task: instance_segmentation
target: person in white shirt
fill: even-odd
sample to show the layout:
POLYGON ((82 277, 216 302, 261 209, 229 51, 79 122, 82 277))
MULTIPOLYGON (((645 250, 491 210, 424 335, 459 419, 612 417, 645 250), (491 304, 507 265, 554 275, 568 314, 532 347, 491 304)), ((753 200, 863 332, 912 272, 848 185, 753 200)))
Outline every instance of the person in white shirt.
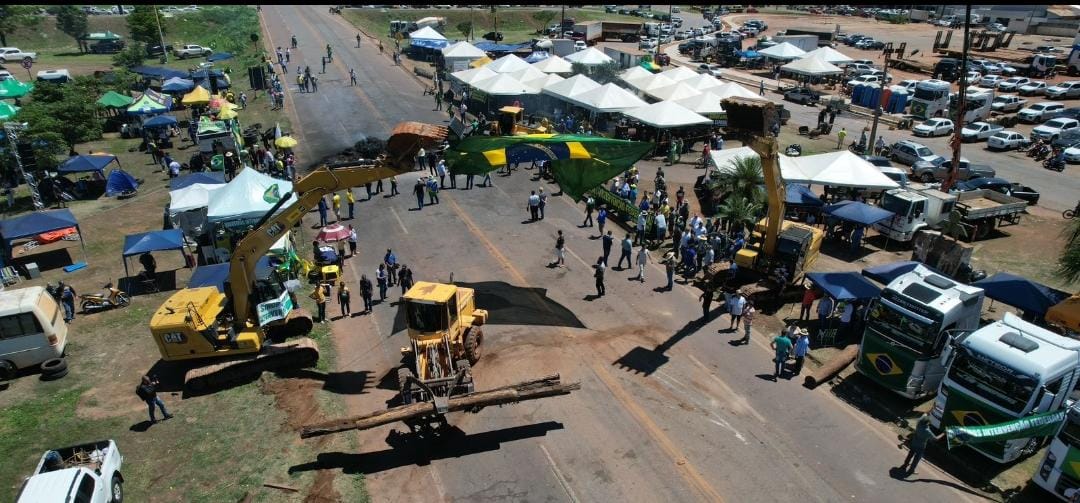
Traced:
POLYGON ((638 251, 637 258, 637 264, 639 273, 637 279, 641 282, 645 282, 645 272, 646 264, 650 262, 650 258, 649 253, 643 241, 638 251))
POLYGON ((841 326, 838 334, 842 340, 847 337, 852 325, 853 315, 855 308, 853 301, 846 301, 841 316, 841 326))
POLYGON ((729 313, 731 316, 731 323, 729 326, 729 330, 738 330, 744 310, 746 305, 746 301, 741 292, 737 292, 732 296, 728 306, 729 313))

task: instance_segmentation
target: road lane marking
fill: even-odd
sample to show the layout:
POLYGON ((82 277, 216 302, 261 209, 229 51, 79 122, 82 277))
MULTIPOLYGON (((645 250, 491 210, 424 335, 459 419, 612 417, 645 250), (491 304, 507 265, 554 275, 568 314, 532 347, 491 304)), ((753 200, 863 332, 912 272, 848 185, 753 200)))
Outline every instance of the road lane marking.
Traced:
POLYGON ((400 227, 404 234, 409 234, 409 233, 403 221, 398 213, 392 206, 390 210, 398 222, 400 227))
POLYGON ((762 423, 767 423, 765 417, 756 411, 749 403, 744 396, 737 393, 729 386, 711 369, 698 360, 692 353, 686 356, 694 363, 703 369, 713 380, 717 384, 721 387, 723 391, 737 403, 737 406, 749 411, 752 416, 762 423))
POLYGON ((566 493, 570 501, 574 503, 578 503, 578 499, 570 487, 567 481, 559 469, 546 447, 542 443, 538 445, 547 459, 555 476, 566 493))

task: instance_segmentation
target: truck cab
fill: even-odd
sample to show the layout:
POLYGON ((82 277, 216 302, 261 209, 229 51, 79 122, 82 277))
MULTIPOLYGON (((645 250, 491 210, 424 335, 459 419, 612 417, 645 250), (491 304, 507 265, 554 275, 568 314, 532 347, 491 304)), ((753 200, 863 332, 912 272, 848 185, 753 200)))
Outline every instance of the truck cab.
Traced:
POLYGON ((45 451, 33 474, 25 480, 17 498, 17 503, 119 503, 123 501, 123 477, 120 471, 123 458, 113 440, 104 440, 95 442, 45 451))
POLYGON ((1053 438, 1039 467, 1032 476, 1032 481, 1041 488, 1052 494, 1062 501, 1069 501, 1072 495, 1065 492, 1080 488, 1080 461, 1080 403, 1072 402, 1069 407, 1066 414, 1066 418, 1053 438))
MULTIPOLYGON (((995 95, 994 90, 986 88, 976 87, 972 86, 967 89, 965 100, 963 123, 969 123, 984 120, 990 117, 992 109, 992 105, 995 95)), ((951 95, 949 102, 950 117, 955 120, 956 114, 959 107, 959 93, 951 95)))
POLYGON ((874 224, 875 230, 888 236, 889 239, 904 242, 911 241, 919 230, 935 226, 952 211, 955 206, 957 196, 932 189, 899 188, 886 191, 882 197, 880 204, 882 208, 892 212, 895 216, 891 219, 874 224))
POLYGON ((910 111, 912 115, 918 118, 925 119, 933 117, 943 117, 948 108, 951 84, 944 80, 929 79, 917 82, 911 101, 910 111))
MULTIPOLYGON (((1003 319, 955 338, 943 358, 946 362, 947 370, 930 413, 931 426, 938 431, 949 426, 983 426, 1001 423, 1037 413, 1052 412, 1061 409, 1080 376, 1080 341, 1064 337, 1022 320, 1011 313, 1006 313, 1003 319)), ((1003 441, 974 444, 970 448, 999 463, 1007 463, 1036 450, 1041 439, 1028 437, 1003 441)))

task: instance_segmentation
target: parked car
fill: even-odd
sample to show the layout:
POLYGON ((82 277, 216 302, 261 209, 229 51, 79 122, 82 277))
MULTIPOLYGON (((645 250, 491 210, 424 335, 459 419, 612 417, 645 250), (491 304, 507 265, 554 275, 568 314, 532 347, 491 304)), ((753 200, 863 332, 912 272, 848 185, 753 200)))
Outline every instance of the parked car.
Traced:
POLYGON ((1054 148, 1068 148, 1078 144, 1080 144, 1080 130, 1075 129, 1064 132, 1056 139, 1051 142, 1051 146, 1054 148))
POLYGON ((892 81, 892 76, 887 75, 884 70, 874 70, 864 75, 865 76, 874 76, 878 77, 879 82, 882 81, 887 83, 892 81))
POLYGON ((986 26, 986 30, 992 33, 1001 33, 1006 31, 1008 29, 1000 23, 991 23, 986 26))
POLYGON ((1016 111, 1026 106, 1027 100, 1014 95, 1000 95, 995 97, 991 104, 991 107, 993 111, 1005 113, 1016 111))
POLYGON ((867 84, 881 84, 881 78, 877 75, 862 75, 850 80, 846 83, 848 87, 853 87, 858 85, 867 84))
POLYGON ((1047 88, 1048 87, 1045 81, 1031 81, 1028 83, 1020 86, 1018 89, 1019 95, 1025 96, 1044 95, 1047 88))
POLYGON ((37 52, 29 52, 23 51, 16 47, 0 47, 0 63, 15 62, 20 62, 29 57, 33 61, 37 60, 37 52))
MULTIPOLYGON (((951 160, 946 160, 936 165, 931 163, 923 162, 918 162, 912 166, 912 176, 917 179, 926 183, 943 180, 951 170, 952 164, 951 160)), ((957 173, 958 180, 966 180, 975 178, 996 176, 996 171, 988 165, 982 164, 972 164, 966 158, 961 158, 960 164, 957 173)))
POLYGON ((995 62, 991 62, 987 61, 982 64, 982 73, 989 75, 1000 75, 1003 69, 1001 65, 995 62))
POLYGON ((162 45, 147 45, 146 48, 146 52, 148 57, 152 57, 161 56, 168 52, 172 52, 174 46, 170 45, 166 45, 163 50, 162 45))
POLYGON ((1019 120, 1023 122, 1034 123, 1051 119, 1060 116, 1065 109, 1064 103, 1056 102, 1043 102, 1036 103, 1019 111, 1018 116, 1019 120))
POLYGON ((12 74, 9 71, 5 70, 0 70, 0 82, 2 82, 8 79, 13 78, 12 74))
POLYGON ((969 70, 966 74, 965 78, 966 82, 970 83, 977 82, 981 80, 982 76, 981 72, 974 70, 969 70))
POLYGON ((587 45, 585 41, 579 40, 574 42, 574 50, 577 51, 582 51, 586 49, 587 45))
POLYGON ((1011 150, 1020 148, 1031 142, 1019 132, 1008 130, 995 132, 987 141, 987 148, 993 150, 1011 150))
POLYGON ((995 177, 984 177, 965 181, 960 183, 955 186, 956 192, 964 192, 976 190, 993 190, 1000 193, 1023 200, 1028 202, 1028 205, 1034 205, 1038 203, 1041 194, 1036 190, 1028 186, 1017 183, 1010 182, 1004 179, 995 177))
POLYGON ((859 76, 871 73, 879 69, 870 64, 858 63, 854 63, 847 66, 846 70, 849 75, 855 76, 859 76))
MULTIPOLYGON (((639 49, 656 49, 659 44, 657 39, 644 39, 639 42, 639 49)), ((692 48, 693 44, 687 44, 688 48, 688 51, 693 50, 692 48)), ((680 44, 679 47, 681 53, 684 44, 680 44)))
POLYGON ((894 91, 898 89, 902 89, 906 91, 909 95, 913 94, 916 86, 919 81, 914 79, 907 79, 901 81, 897 84, 890 86, 894 91))
POLYGON ((954 131, 954 125, 951 119, 937 118, 931 118, 920 124, 913 127, 911 132, 916 136, 924 136, 928 137, 948 135, 954 131))
POLYGON ((1000 83, 1005 80, 1002 76, 990 74, 983 77, 979 80, 979 85, 989 88, 995 88, 1000 83))
POLYGON ((783 96, 787 100, 805 105, 816 105, 820 99, 820 94, 808 88, 797 88, 786 91, 783 96))
POLYGON ((699 66, 699 73, 710 75, 714 77, 720 78, 722 75, 723 66, 718 64, 703 64, 699 66))
POLYGON ((1080 163, 1080 143, 1078 143, 1063 150, 1063 152, 1065 161, 1068 163, 1080 163))
POLYGON ((173 50, 174 55, 181 59, 184 59, 188 57, 200 57, 198 56, 206 57, 212 55, 213 51, 210 49, 199 45, 187 44, 173 50))
POLYGON ((1074 119, 1058 117, 1045 122, 1045 123, 1032 129, 1032 139, 1055 140, 1064 132, 1080 128, 1080 121, 1074 119))
POLYGON ((926 146, 912 141, 902 140, 892 144, 890 156, 894 162, 899 162, 910 165, 923 161, 934 163, 939 163, 944 162, 945 158, 935 154, 926 146))
POLYGON ((1004 129, 1003 125, 991 124, 981 121, 970 124, 964 125, 961 132, 961 137, 962 141, 969 142, 987 139, 995 133, 1004 129))
POLYGON ((125 42, 121 40, 103 40, 89 45, 90 53, 101 54, 120 53, 125 47, 125 42))
POLYGON ((997 90, 1004 92, 1015 92, 1022 86, 1026 85, 1032 81, 1026 77, 1010 77, 1000 81, 997 85, 997 90))
POLYGON ((1064 99, 1080 97, 1080 81, 1066 81, 1047 88, 1045 91, 1045 95, 1049 98, 1056 99, 1064 99))

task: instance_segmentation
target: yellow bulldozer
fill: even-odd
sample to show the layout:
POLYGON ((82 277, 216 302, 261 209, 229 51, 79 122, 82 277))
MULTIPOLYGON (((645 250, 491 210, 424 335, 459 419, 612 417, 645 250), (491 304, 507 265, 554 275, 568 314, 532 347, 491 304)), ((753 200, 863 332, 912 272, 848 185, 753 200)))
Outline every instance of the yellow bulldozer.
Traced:
POLYGON ((309 333, 313 325, 311 315, 295 306, 293 297, 275 276, 259 277, 256 270, 257 263, 286 232, 296 226, 324 195, 413 170, 415 154, 422 148, 434 149, 448 136, 446 127, 406 121, 396 126, 387 142, 387 151, 376 159, 320 166, 307 175, 294 181, 293 192, 284 194, 271 210, 236 244, 229 265, 229 276, 223 292, 214 287, 184 289, 172 295, 152 316, 150 329, 164 361, 190 361, 204 364, 190 369, 184 378, 187 388, 194 392, 259 375, 263 370, 278 370, 314 366, 319 356, 317 344, 309 338, 286 339, 309 333), (285 206, 295 195, 295 203, 285 206))

